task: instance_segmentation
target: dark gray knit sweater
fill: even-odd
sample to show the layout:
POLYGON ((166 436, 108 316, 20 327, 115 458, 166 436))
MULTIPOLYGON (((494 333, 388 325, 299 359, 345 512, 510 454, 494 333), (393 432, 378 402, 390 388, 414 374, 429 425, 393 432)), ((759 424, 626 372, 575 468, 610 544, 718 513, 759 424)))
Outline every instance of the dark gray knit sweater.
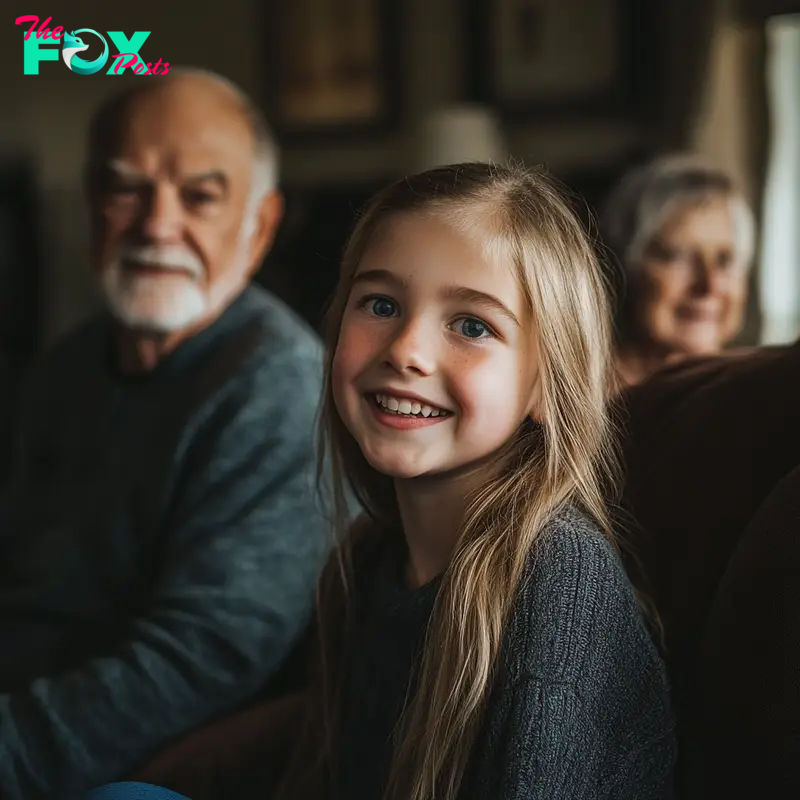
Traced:
MULTIPOLYGON (((464 800, 662 800, 671 797, 675 743, 665 671, 643 621, 633 592, 619 559, 601 532, 580 513, 568 508, 551 523, 529 564, 511 619, 485 719, 458 797, 464 800)), ((438 580, 412 592, 402 584, 403 547, 383 541, 361 562, 355 640, 348 666, 332 800, 380 800, 391 757, 391 739, 438 588, 438 580)))
POLYGON ((281 302, 251 286, 211 326, 182 345, 152 372, 134 379, 116 373, 108 318, 96 318, 63 339, 39 363, 25 396, 12 484, 0 499, 0 800, 82 797, 87 788, 121 777, 174 737, 243 702, 273 676, 310 617, 317 574, 326 554, 328 532, 314 500, 315 462, 313 428, 322 382, 322 346, 311 330, 281 302))

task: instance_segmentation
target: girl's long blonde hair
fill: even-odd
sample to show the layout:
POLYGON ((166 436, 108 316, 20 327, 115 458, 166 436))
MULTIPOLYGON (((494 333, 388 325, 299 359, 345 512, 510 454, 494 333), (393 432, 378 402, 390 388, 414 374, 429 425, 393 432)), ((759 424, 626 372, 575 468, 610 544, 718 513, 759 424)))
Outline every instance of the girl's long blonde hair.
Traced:
MULTIPOLYGON (((392 480, 370 467, 336 411, 331 388, 331 366, 352 278, 378 227, 394 214, 406 212, 443 215, 462 229, 470 228, 515 270, 535 321, 539 363, 541 424, 523 426, 502 456, 500 473, 471 498, 453 557, 438 591, 415 684, 397 730, 391 773, 384 800, 455 800, 485 707, 505 625, 527 559, 547 522, 568 502, 580 506, 613 539, 608 499, 618 488, 618 463, 608 399, 612 390, 612 336, 609 301, 603 273, 584 228, 557 185, 542 174, 517 167, 474 163, 443 167, 397 181, 376 195, 357 223, 344 253, 338 287, 329 310, 326 376, 320 424, 322 459, 329 459, 340 557, 323 576, 320 599, 322 666, 320 702, 326 723, 314 747, 324 769, 333 769, 332 742, 337 724, 338 657, 346 652, 347 638, 339 633, 345 623, 353 534, 348 528, 347 490, 354 492, 368 515, 367 537, 377 529, 399 531, 399 516, 392 480)), ((308 760, 300 768, 306 779, 312 771, 308 760)))

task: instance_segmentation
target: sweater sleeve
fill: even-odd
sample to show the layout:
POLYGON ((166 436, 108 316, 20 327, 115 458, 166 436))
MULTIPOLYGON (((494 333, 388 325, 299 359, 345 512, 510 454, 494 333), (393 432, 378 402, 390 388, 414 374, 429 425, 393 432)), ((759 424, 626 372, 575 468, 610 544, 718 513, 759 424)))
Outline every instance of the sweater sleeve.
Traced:
POLYGON ((637 710, 631 708, 625 713, 604 714, 573 687, 543 684, 531 677, 518 684, 508 699, 510 713, 504 729, 496 733, 507 742, 504 763, 492 783, 501 788, 486 795, 499 800, 668 800, 672 798, 673 741, 672 732, 653 733, 637 723, 637 710))
POLYGON ((492 766, 489 795, 495 800, 666 800, 673 797, 672 776, 675 755, 674 728, 664 667, 641 618, 634 594, 614 553, 602 540, 560 531, 565 541, 555 547, 555 557, 542 558, 528 610, 532 615, 521 664, 500 695, 494 726, 488 726, 501 762, 492 766))
POLYGON ((168 741, 251 697, 280 666, 306 625, 313 604, 314 586, 327 549, 327 531, 311 490, 315 469, 313 426, 320 389, 317 364, 286 362, 277 378, 234 387, 205 418, 193 436, 173 491, 176 498, 164 532, 156 582, 146 607, 130 624, 125 639, 114 651, 86 661, 71 671, 37 678, 24 691, 0 696, 0 798, 12 800, 81 796, 88 788, 118 778, 146 759, 168 741))

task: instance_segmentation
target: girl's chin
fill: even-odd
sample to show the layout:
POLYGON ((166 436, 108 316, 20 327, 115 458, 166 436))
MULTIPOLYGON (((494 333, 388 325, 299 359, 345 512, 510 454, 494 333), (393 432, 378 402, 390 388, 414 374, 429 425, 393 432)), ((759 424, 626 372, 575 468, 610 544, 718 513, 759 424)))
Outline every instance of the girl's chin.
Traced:
POLYGON ((413 465, 401 462, 394 459, 388 459, 372 457, 365 454, 366 461, 377 471, 395 480, 412 480, 416 478, 424 477, 429 472, 419 465, 413 465))
POLYGON ((410 480, 422 477, 430 473, 435 465, 431 462, 430 453, 417 453, 416 456, 422 456, 422 458, 417 457, 413 454, 403 454, 396 444, 392 446, 374 448, 362 445, 361 449, 364 457, 371 467, 388 477, 398 480, 410 480))

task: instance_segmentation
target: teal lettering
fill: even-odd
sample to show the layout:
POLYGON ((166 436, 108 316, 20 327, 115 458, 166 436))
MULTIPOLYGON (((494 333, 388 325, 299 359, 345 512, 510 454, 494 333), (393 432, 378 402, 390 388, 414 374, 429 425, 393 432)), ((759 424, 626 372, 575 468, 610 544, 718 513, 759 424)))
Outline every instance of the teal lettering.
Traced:
POLYGON ((58 61, 60 56, 60 43, 51 39, 46 39, 42 34, 35 34, 25 39, 24 44, 24 75, 39 75, 39 63, 42 61, 58 61))
POLYGON ((136 31, 129 40, 124 33, 120 31, 107 31, 108 35, 112 42, 118 49, 120 54, 126 54, 135 55, 137 59, 134 65, 127 62, 121 70, 117 72, 113 63, 106 74, 120 74, 124 73, 124 69, 131 65, 132 69, 139 64, 147 66, 138 54, 139 50, 151 33, 149 32, 136 31))

